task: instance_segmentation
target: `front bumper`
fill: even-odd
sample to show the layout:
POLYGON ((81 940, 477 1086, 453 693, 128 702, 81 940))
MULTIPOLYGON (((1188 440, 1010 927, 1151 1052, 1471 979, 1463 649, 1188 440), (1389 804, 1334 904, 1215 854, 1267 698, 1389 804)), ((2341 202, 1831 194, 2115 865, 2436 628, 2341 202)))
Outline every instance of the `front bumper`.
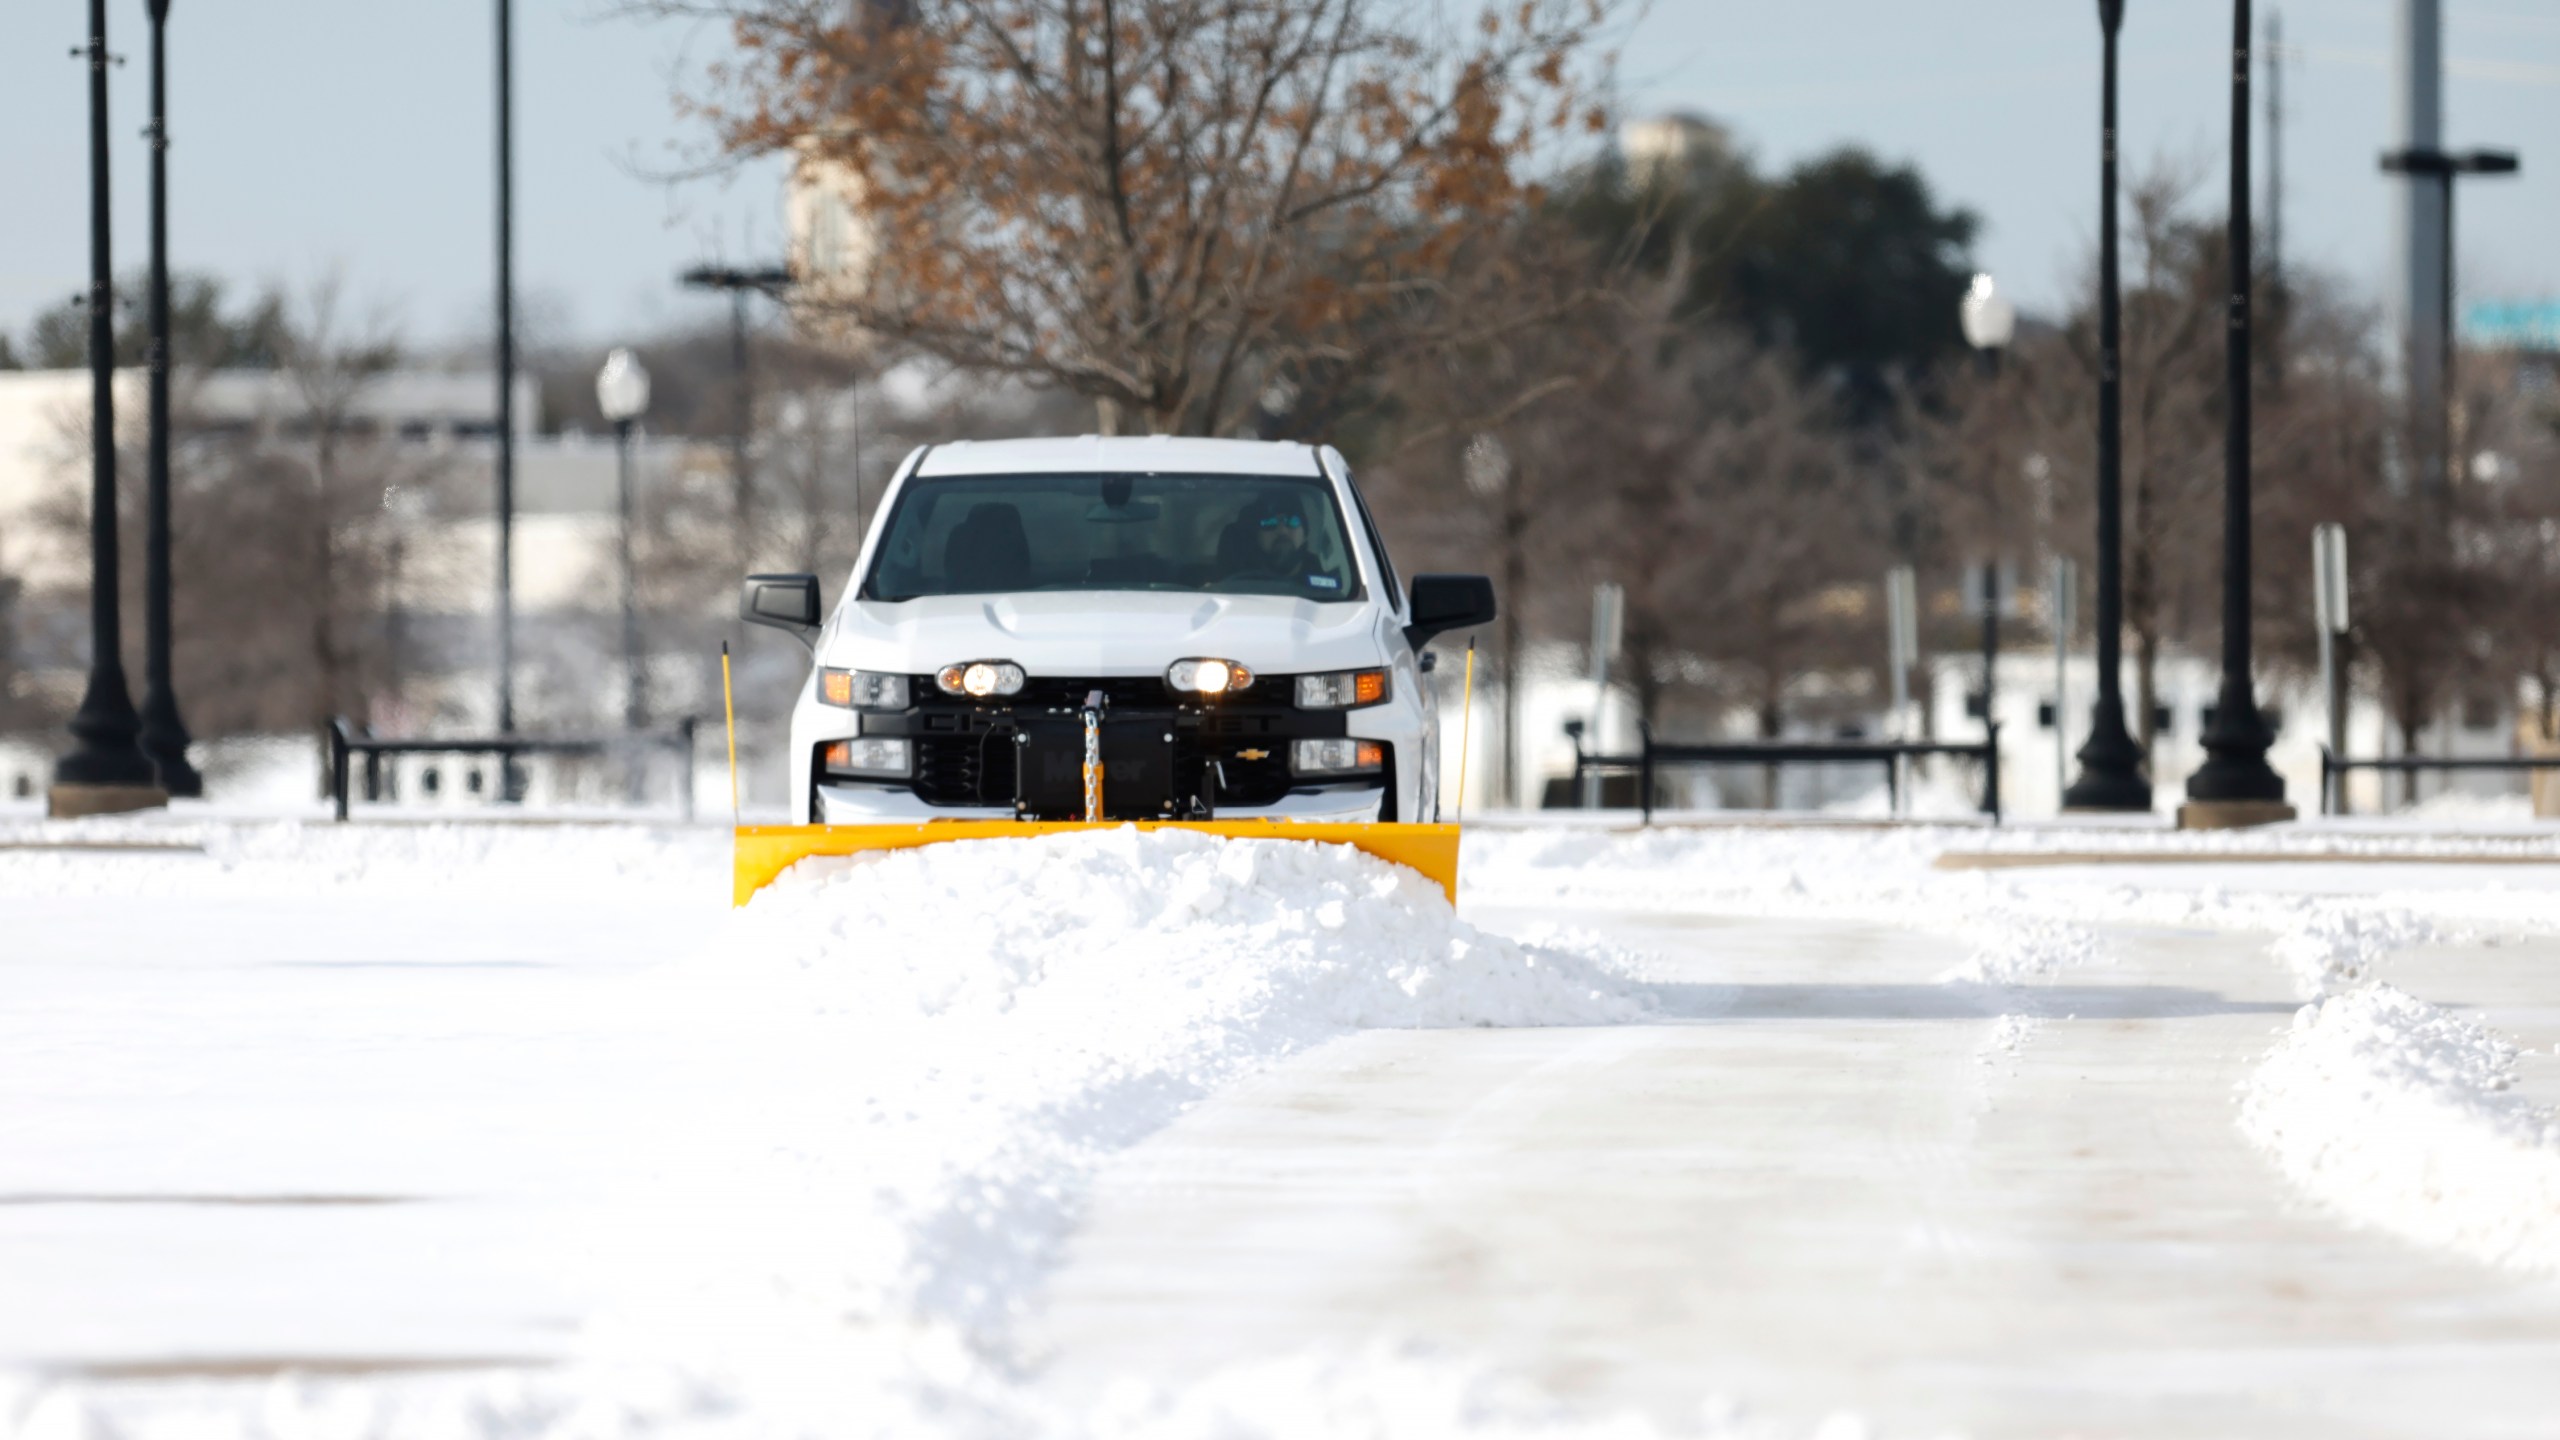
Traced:
MULTIPOLYGON (((856 824, 907 821, 960 820, 1018 820, 1012 807, 938 805, 919 798, 911 788, 880 784, 822 782, 815 787, 812 822, 820 824, 856 824)), ((1309 822, 1375 823, 1383 817, 1387 790, 1381 785, 1306 790, 1286 795, 1261 806, 1219 806, 1219 819, 1284 819, 1309 822)))
POLYGON ((1289 698, 1292 676, 1262 676, 1244 692, 1211 702, 1174 698, 1157 677, 1036 678, 1016 697, 976 699, 940 694, 928 676, 909 677, 915 703, 902 711, 863 711, 799 733, 809 819, 819 823, 951 819, 1081 819, 1084 701, 1100 691, 1106 815, 1113 819, 1174 820, 1222 816, 1361 821, 1396 816, 1396 767, 1411 763, 1405 724, 1379 710, 1299 710, 1289 698), (1299 776, 1290 768, 1292 742, 1368 732, 1385 719, 1387 764, 1379 770, 1340 776, 1299 776), (914 757, 910 776, 898 782, 827 774, 822 755, 828 741, 857 732, 862 736, 903 739, 914 757))

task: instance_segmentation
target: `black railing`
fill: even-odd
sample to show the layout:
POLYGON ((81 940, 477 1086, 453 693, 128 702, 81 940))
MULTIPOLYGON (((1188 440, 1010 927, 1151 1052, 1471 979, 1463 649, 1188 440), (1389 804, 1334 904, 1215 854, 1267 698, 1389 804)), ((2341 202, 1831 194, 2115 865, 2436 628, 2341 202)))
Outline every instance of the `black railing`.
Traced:
POLYGON ((1645 824, 1653 818, 1656 772, 1668 766, 1753 765, 1771 768, 1812 764, 1881 764, 1891 805, 1898 811, 1903 760, 1941 756, 1974 759, 1983 765, 1985 778, 1981 810, 1997 825, 2001 820, 1998 725, 1994 723, 1981 741, 1794 741, 1776 740, 1667 744, 1656 741, 1648 724, 1640 727, 1640 751, 1633 756, 1584 753, 1580 734, 1571 736, 1575 751, 1574 780, 1578 790, 1585 773, 1632 772, 1638 775, 1638 800, 1645 824))
MULTIPOLYGON (((333 719, 328 728, 329 787, 336 821, 348 821, 355 757, 362 756, 362 786, 368 802, 382 798, 381 757, 411 754, 483 755, 500 757, 502 774, 512 774, 516 761, 531 754, 589 758, 664 749, 678 756, 681 810, 685 821, 694 819, 697 719, 686 716, 664 731, 637 731, 596 737, 535 737, 519 735, 474 738, 386 739, 359 733, 346 718, 333 719)), ((502 791, 513 788, 503 779, 502 791)))
POLYGON ((2348 773, 2358 770, 2405 773, 2433 771, 2456 772, 2507 772, 2560 771, 2560 755, 2489 757, 2431 757, 2418 755, 2366 758, 2339 757, 2324 744, 2320 748, 2322 774, 2320 784, 2322 815, 2345 814, 2344 782, 2348 773))

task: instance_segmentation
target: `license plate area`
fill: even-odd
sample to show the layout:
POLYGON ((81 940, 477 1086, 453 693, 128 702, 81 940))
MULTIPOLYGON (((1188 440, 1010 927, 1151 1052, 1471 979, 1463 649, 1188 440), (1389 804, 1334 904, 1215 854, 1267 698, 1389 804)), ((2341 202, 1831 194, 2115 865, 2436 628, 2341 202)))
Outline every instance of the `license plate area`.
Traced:
MULTIPOLYGON (((1168 714, 1157 717, 1114 717, 1101 724, 1100 749, 1104 772, 1104 817, 1113 820, 1148 820, 1172 817, 1175 810, 1175 720, 1168 714)), ((1019 717, 1018 812, 1039 819, 1072 820, 1084 817, 1084 726, 1078 715, 1019 717)))

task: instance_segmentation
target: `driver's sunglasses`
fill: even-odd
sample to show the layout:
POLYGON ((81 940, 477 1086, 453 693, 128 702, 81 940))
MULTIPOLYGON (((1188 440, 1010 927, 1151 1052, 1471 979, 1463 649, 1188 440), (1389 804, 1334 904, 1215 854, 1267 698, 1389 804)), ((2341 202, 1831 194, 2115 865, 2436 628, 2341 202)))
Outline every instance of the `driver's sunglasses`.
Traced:
POLYGON ((1268 529, 1284 526, 1291 529, 1303 529, 1304 519, 1296 514, 1267 516, 1258 521, 1261 528, 1268 529))

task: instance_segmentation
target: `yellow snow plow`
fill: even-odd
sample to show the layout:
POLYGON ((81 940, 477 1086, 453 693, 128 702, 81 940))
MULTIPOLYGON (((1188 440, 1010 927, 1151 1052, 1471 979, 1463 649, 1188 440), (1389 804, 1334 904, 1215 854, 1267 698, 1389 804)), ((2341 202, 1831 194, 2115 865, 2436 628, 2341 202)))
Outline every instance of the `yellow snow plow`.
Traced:
POLYGON ((1460 829, 1456 824, 1313 823, 1263 819, 1193 821, 1031 822, 999 819, 892 824, 739 826, 735 828, 733 905, 744 906, 756 892, 804 859, 902 850, 945 842, 1028 837, 1114 828, 1127 823, 1140 830, 1179 829, 1237 838, 1295 840, 1347 845, 1416 871, 1437 884, 1454 906, 1457 893, 1460 829))
MULTIPOLYGON (((958 820, 848 825, 733 825, 733 908, 745 906, 755 894, 802 860, 910 849, 932 844, 980 839, 1021 838, 1135 825, 1139 830, 1184 829, 1233 838, 1294 840, 1348 845, 1386 861, 1412 869, 1439 886, 1453 907, 1457 901, 1461 828, 1455 823, 1327 823, 1260 818, 1219 821, 1088 821, 958 820)), ((730 655, 724 643, 721 662, 733 811, 738 805, 735 712, 730 687, 730 655)), ((1467 652, 1465 702, 1471 710, 1475 649, 1471 643, 1467 652)), ((1458 809, 1464 806, 1464 741, 1462 737, 1458 809)), ((1096 765, 1087 782, 1098 786, 1102 775, 1096 765)))

